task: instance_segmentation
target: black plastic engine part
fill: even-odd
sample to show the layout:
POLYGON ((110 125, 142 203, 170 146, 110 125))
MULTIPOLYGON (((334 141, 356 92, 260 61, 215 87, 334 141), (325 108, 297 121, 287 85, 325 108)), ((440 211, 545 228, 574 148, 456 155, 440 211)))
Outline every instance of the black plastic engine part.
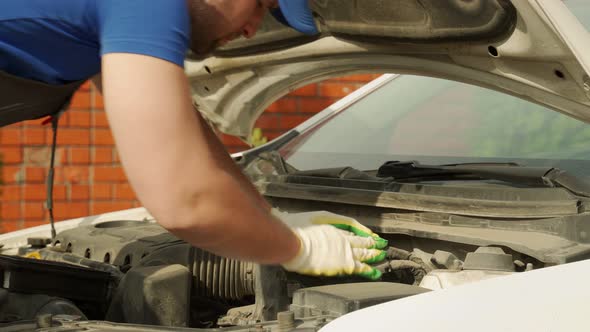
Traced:
POLYGON ((329 315, 340 316, 354 311, 390 301, 427 292, 430 290, 424 288, 402 284, 380 282, 364 283, 344 284, 324 286, 301 289, 294 293, 293 302, 290 309, 295 312, 296 317, 301 318, 320 315, 329 315))
POLYGON ((86 319, 86 317, 76 305, 70 301, 45 295, 37 295, 12 293, 0 288, 0 323, 5 323, 19 321, 27 321, 34 320, 41 315, 67 315, 80 317, 80 319, 86 319))
POLYGON ((19 257, 0 255, 0 281, 3 288, 11 292, 29 294, 41 294, 63 298, 79 303, 92 303, 92 308, 106 309, 110 293, 111 281, 111 274, 87 268, 73 266, 69 264, 31 259, 19 257))
MULTIPOLYGON (((85 257, 89 260, 111 264, 125 272, 132 268, 147 266, 157 266, 175 264, 186 266, 192 273, 194 278, 193 295, 210 299, 231 300, 241 300, 246 297, 254 295, 254 287, 253 264, 219 257, 192 246, 174 236, 157 224, 143 221, 123 220, 117 220, 96 224, 90 224, 62 232, 57 236, 56 241, 74 257, 85 257)), ((63 255, 61 259, 65 259, 68 255, 63 255)))
POLYGON ((191 283, 192 279, 191 272, 183 265, 170 265, 133 268, 124 276, 120 283, 113 301, 106 316, 105 320, 135 324, 146 324, 164 326, 184 327, 189 326, 191 283))

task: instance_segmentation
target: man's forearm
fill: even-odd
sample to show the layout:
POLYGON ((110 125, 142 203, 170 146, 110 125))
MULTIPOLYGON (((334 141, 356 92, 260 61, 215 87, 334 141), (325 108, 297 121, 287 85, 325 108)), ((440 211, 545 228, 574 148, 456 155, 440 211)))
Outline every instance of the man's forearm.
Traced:
POLYGON ((218 170, 214 170, 210 178, 216 178, 209 183, 208 190, 193 201, 186 202, 186 215, 189 223, 178 230, 171 226, 171 230, 197 246, 223 256, 245 259, 270 264, 283 263, 295 256, 299 248, 298 240, 289 228, 271 216, 270 211, 270 206, 258 192, 229 156, 219 140, 199 114, 198 121, 214 156, 218 170))
POLYGON ((210 190, 194 198, 193 202, 187 202, 183 205, 188 209, 177 212, 178 219, 174 223, 165 225, 170 231, 198 247, 205 249, 219 255, 267 264, 276 264, 283 263, 295 257, 299 249, 299 240, 290 229, 257 204, 253 197, 245 192, 239 182, 234 177, 219 174, 213 182, 210 190))
POLYGON ((182 69, 165 61, 144 56, 128 54, 109 54, 103 57, 103 73, 106 108, 120 155, 129 179, 141 201, 162 226, 192 244, 220 255, 269 264, 286 262, 295 256, 299 249, 299 239, 290 229, 271 216, 267 205, 231 159, 201 117, 195 113, 192 107, 188 84, 182 69))
POLYGON ((201 127, 203 132, 205 135, 207 140, 213 145, 214 151, 219 159, 225 166, 226 168, 231 169, 237 181, 239 181, 243 189, 253 197, 261 206, 264 210, 270 211, 271 207, 269 203, 263 198, 250 181, 243 173, 231 158, 215 133, 207 124, 199 113, 201 127))

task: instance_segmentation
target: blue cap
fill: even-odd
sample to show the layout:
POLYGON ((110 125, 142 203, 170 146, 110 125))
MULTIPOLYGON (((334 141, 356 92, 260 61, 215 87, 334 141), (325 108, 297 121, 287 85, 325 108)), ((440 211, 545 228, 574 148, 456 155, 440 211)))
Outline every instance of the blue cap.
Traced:
POLYGON ((316 25, 311 9, 310 9, 308 0, 279 0, 279 8, 271 10, 272 15, 280 22, 302 33, 309 35, 314 35, 320 33, 316 25))

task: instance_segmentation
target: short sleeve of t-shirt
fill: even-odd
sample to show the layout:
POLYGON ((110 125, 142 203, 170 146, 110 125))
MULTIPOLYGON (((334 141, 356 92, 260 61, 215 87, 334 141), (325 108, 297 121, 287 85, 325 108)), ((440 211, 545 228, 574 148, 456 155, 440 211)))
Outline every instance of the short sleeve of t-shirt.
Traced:
POLYGON ((156 57, 176 64, 182 67, 184 63, 185 55, 189 45, 190 33, 190 22, 186 0, 96 0, 97 9, 100 46, 101 44, 100 55, 112 53, 127 53, 138 54, 156 57))

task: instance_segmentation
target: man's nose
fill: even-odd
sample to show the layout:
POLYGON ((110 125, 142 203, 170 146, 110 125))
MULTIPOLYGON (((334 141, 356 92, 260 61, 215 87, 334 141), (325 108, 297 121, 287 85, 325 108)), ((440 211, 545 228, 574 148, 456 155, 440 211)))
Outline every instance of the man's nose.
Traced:
POLYGON ((254 37, 257 31, 257 27, 255 27, 251 24, 244 25, 242 33, 243 37, 248 39, 254 37))
POLYGON ((247 24, 243 27, 242 31, 242 35, 246 38, 250 38, 254 37, 262 22, 263 21, 266 10, 263 9, 255 13, 251 18, 247 24))

